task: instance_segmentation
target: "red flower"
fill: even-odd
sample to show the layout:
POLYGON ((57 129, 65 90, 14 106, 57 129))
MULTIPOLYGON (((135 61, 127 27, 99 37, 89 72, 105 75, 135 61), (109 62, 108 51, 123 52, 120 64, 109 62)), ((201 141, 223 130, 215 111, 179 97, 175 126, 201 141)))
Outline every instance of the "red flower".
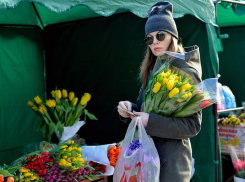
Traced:
POLYGON ((107 167, 104 165, 103 165, 99 167, 101 168, 99 169, 103 170, 107 167))
POLYGON ((101 173, 105 173, 107 171, 103 169, 99 171, 103 172, 101 173))
POLYGON ((27 160, 30 161, 32 160, 31 156, 27 156, 27 160))
POLYGON ((202 109, 203 109, 211 105, 212 104, 208 101, 210 100, 205 100, 198 106, 202 109))

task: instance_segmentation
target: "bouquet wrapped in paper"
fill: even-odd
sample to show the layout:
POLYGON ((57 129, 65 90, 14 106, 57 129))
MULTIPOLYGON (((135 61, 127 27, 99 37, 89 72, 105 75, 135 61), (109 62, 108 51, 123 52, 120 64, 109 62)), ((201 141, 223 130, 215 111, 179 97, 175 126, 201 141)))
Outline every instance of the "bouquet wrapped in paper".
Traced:
POLYGON ((39 126, 46 140, 50 142, 52 133, 56 132, 56 133, 61 139, 62 142, 74 136, 79 129, 85 122, 87 116, 92 120, 97 120, 97 118, 86 109, 87 104, 91 97, 90 93, 84 93, 80 100, 75 96, 74 92, 70 92, 68 96, 67 91, 63 89, 62 92, 60 90, 56 90, 51 92, 53 99, 48 99, 45 103, 39 96, 35 96, 34 101, 28 101, 27 105, 32 108, 35 113, 43 119, 39 122, 39 126), (82 114, 84 114, 84 118, 83 121, 79 121, 82 114))
POLYGON ((163 65, 158 68, 155 72, 153 72, 147 86, 145 95, 144 100, 144 112, 148 113, 152 112, 158 114, 169 117, 186 117, 192 115, 201 110, 209 106, 217 101, 217 79, 207 79, 196 85, 193 76, 192 76, 181 69, 171 65, 171 61, 167 62, 167 60, 163 65))
POLYGON ((234 169, 236 173, 234 179, 234 181, 240 182, 245 181, 245 146, 243 151, 237 151, 234 146, 229 145, 229 148, 230 154, 234 168, 234 169))

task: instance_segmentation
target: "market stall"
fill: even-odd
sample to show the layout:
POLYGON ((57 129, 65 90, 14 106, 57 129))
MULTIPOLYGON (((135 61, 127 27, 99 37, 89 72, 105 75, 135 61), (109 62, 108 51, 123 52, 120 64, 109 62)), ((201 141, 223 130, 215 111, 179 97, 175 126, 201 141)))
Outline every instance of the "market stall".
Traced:
MULTIPOLYGON (((0 111, 2 116, 1 125, 5 128, 5 132, 1 134, 4 141, 1 145, 1 163, 9 163, 21 155, 22 147, 30 143, 43 140, 41 133, 36 133, 36 122, 40 120, 26 105, 29 99, 38 95, 49 98, 55 87, 75 92, 80 98, 84 92, 89 92, 92 96, 88 109, 97 117, 98 121, 89 120, 77 133, 85 139, 87 144, 104 144, 121 141, 125 135, 126 125, 119 121, 115 107, 119 100, 135 100, 140 86, 136 79, 145 48, 144 39, 144 26, 148 8, 155 2, 121 3, 116 4, 112 1, 110 5, 97 1, 84 3, 74 2, 60 6, 49 1, 27 1, 20 3, 22 1, 10 1, 1 4, 0 11, 1 17, 0 40, 3 47, 1 55, 1 64, 5 66, 1 74, 3 89, 0 93, 3 97, 0 111), (21 141, 15 139, 21 137, 21 141)), ((214 13, 214 5, 209 1, 171 1, 174 5, 174 15, 182 41, 185 46, 198 45, 200 49, 202 63, 203 79, 214 77, 218 72, 218 59, 217 55, 214 13), (209 13, 202 13, 204 9, 209 13)), ((215 181, 215 171, 214 152, 214 119, 211 107, 203 110, 203 120, 201 133, 191 139, 196 171, 192 181, 215 181)), ((55 134, 52 139, 55 141, 55 134)))

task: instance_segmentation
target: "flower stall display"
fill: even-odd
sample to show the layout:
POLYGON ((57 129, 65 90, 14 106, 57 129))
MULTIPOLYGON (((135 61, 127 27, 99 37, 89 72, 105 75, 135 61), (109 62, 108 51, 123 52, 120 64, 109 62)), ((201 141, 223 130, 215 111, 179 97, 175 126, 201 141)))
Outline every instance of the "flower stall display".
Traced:
POLYGON ((83 148, 72 140, 67 142, 64 142, 53 149, 49 152, 43 152, 39 151, 31 153, 20 158, 15 161, 9 166, 5 165, 5 167, 0 169, 0 181, 7 180, 11 182, 10 179, 17 181, 23 182, 28 181, 55 181, 68 182, 73 181, 94 180, 99 179, 99 176, 104 175, 112 175, 114 171, 113 167, 96 162, 92 161, 87 161, 83 157, 81 152, 83 148))
POLYGON ((234 115, 229 115, 228 117, 219 119, 218 122, 219 125, 223 125, 224 126, 229 125, 229 126, 233 125, 231 126, 235 126, 239 125, 244 126, 243 120, 242 122, 239 116, 239 118, 238 118, 234 115))
POLYGON ((97 120, 97 118, 86 109, 87 104, 91 98, 91 95, 88 93, 84 93, 80 100, 76 97, 74 92, 67 93, 67 90, 63 89, 64 90, 55 90, 51 92, 53 99, 48 99, 45 103, 39 96, 35 96, 34 101, 28 101, 27 105, 32 108, 35 113, 43 119, 43 120, 38 123, 38 127, 42 132, 46 140, 50 142, 52 133, 56 132, 57 136, 59 137, 61 141, 64 141, 75 135, 82 125, 83 126, 86 121, 86 115, 92 120, 97 120), (84 115, 82 122, 79 120, 82 115, 84 115))

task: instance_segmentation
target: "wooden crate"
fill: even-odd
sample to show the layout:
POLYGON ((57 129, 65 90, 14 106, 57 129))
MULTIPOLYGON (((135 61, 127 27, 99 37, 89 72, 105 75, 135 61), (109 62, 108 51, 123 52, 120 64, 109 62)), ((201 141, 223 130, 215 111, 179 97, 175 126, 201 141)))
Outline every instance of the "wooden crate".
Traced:
MULTIPOLYGON (((95 181, 97 182, 108 182, 108 180, 107 176, 100 176, 99 178, 101 179, 97 180, 95 181)), ((89 180, 84 180, 81 182, 92 182, 89 180)))

